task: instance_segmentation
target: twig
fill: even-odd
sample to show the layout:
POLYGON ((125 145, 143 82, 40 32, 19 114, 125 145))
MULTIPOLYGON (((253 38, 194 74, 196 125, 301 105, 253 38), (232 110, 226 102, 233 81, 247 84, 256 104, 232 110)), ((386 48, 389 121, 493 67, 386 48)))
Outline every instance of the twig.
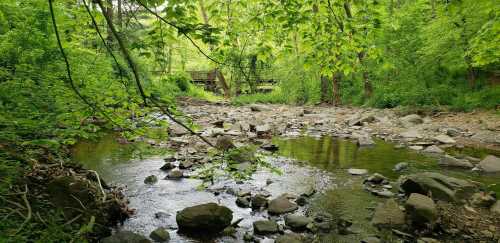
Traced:
POLYGON ((102 114, 105 118, 114 124, 119 126, 106 112, 101 109, 96 105, 92 104, 86 97, 81 94, 74 83, 71 72, 71 67, 66 54, 62 45, 57 25, 53 8, 52 0, 48 0, 49 4, 49 8, 51 16, 53 26, 56 37, 57 43, 61 54, 64 60, 66 68, 67 78, 68 76, 69 85, 74 92, 85 104, 89 106, 92 110, 97 111, 102 114))
POLYGON ((71 196, 72 197, 79 202, 79 203, 84 210, 88 209, 83 205, 84 204, 80 201, 82 200, 80 200, 75 196, 72 194, 70 194, 71 196))
POLYGON ((72 223, 84 215, 82 214, 80 214, 78 215, 72 219, 70 220, 65 223, 64 224, 64 225, 68 225, 72 223))
POLYGON ((19 228, 15 233, 16 234, 20 232, 24 227, 31 219, 32 215, 32 212, 31 207, 27 198, 28 188, 26 184, 25 185, 25 190, 23 194, 22 193, 22 197, 26 205, 27 211, 28 209, 27 215, 24 221, 19 228))
POLYGON ((45 225, 47 225, 47 224, 43 219, 39 213, 40 212, 36 212, 36 214, 40 221, 45 225))
POLYGON ((106 194, 103 188, 100 178, 99 174, 95 171, 93 170, 89 170, 87 171, 92 172, 96 175, 99 186, 100 189, 103 196, 103 200, 102 198, 103 204, 106 200, 106 194))

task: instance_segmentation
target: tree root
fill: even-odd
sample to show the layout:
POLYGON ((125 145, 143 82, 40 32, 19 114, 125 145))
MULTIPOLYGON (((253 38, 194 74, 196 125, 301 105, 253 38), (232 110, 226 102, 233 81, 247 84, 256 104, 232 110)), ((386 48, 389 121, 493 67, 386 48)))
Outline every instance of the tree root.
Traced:
POLYGON ((27 198, 28 188, 28 187, 25 183, 25 191, 21 194, 22 196, 22 198, 26 206, 27 212, 27 216, 26 216, 24 221, 15 233, 16 234, 18 234, 25 226, 31 219, 32 217, 32 211, 31 207, 27 198))
POLYGON ((104 203, 106 200, 106 194, 103 188, 100 178, 99 174, 95 171, 93 170, 89 170, 87 171, 92 172, 96 175, 99 186, 100 189, 103 196, 102 202, 104 203))

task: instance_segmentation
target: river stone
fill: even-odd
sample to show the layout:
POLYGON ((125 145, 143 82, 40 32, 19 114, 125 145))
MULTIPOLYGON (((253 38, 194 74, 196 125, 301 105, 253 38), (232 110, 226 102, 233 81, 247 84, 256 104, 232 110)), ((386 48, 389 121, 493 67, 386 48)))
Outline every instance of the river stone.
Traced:
POLYGON ((168 171, 176 167, 172 164, 174 163, 168 162, 164 164, 160 169, 160 170, 164 171, 168 171))
POLYGON ((151 176, 147 176, 144 180, 144 183, 147 184, 155 184, 158 180, 158 178, 154 175, 149 175, 151 176))
POLYGON ((437 135, 439 136, 435 136, 434 139, 435 140, 441 143, 446 144, 453 144, 457 142, 452 138, 446 135, 437 135))
POLYGON ((232 140, 229 136, 219 136, 216 141, 216 148, 220 150, 225 151, 230 149, 235 148, 235 146, 232 140))
POLYGON ((408 139, 423 138, 423 137, 420 133, 420 132, 415 129, 410 129, 400 133, 401 138, 402 137, 408 139))
POLYGON ((434 172, 425 172, 408 175, 401 178, 401 189, 403 189, 408 196, 413 193, 417 193, 425 195, 431 195, 435 199, 453 202, 459 202, 470 197, 477 189, 475 185, 465 180, 450 177, 434 172))
POLYGON ((500 200, 498 200, 490 209, 491 212, 496 214, 500 215, 500 200))
POLYGON ((262 145, 261 144, 260 148, 266 150, 266 151, 275 152, 279 150, 279 146, 271 143, 267 143, 262 145))
POLYGON ((100 242, 105 243, 151 243, 151 241, 145 237, 141 235, 134 233, 130 231, 122 231, 115 234, 102 239, 100 242))
POLYGON ((407 165, 409 164, 405 162, 401 162, 397 164, 396 164, 393 169, 393 170, 397 172, 401 172, 407 169, 409 165, 407 165))
POLYGON ((206 203, 208 204, 203 204, 185 208, 181 211, 177 213, 176 217, 176 221, 178 225, 180 230, 194 231, 213 232, 220 232, 225 228, 230 225, 233 217, 233 212, 228 208, 224 206, 220 206, 215 203, 206 203))
POLYGON ((412 114, 410 115, 405 116, 401 118, 400 119, 400 120, 403 125, 403 126, 408 127, 423 123, 424 122, 422 118, 418 115, 416 114, 412 114))
POLYGON ((236 205, 243 208, 249 208, 250 206, 250 198, 247 196, 243 197, 238 197, 236 200, 236 205))
POLYGON ((287 194, 284 194, 274 199, 269 202, 268 209, 268 213, 271 214, 281 214, 290 212, 294 211, 298 209, 298 205, 296 203, 292 202, 287 198, 287 194))
POLYGON ((441 243, 441 241, 431 238, 423 237, 424 238, 419 238, 417 241, 417 243, 441 243))
POLYGON ((363 175, 368 173, 368 170, 364 169, 362 169, 350 168, 349 170, 348 168, 348 173, 352 175, 363 175))
POLYGON ((167 179, 180 179, 184 176, 182 171, 178 170, 174 170, 170 171, 166 178, 167 179))
POLYGON ((478 193, 474 193, 471 198, 471 204, 477 207, 481 207, 488 208, 493 205, 496 201, 496 199, 490 194, 492 193, 480 192, 476 192, 478 193))
POLYGON ((259 209, 267 206, 268 202, 268 200, 264 195, 260 194, 257 194, 251 197, 251 207, 254 209, 259 209))
POLYGON ((191 168, 194 164, 192 161, 188 160, 183 160, 185 161, 181 161, 179 164, 179 168, 182 169, 187 169, 191 168))
POLYGON ((382 242, 378 237, 370 236, 372 237, 368 237, 361 240, 361 243, 380 243, 382 242))
POLYGON ((312 221, 311 219, 305 216, 299 215, 286 215, 285 218, 285 224, 294 230, 301 230, 306 228, 307 224, 311 223, 312 221))
POLYGON ((271 127, 269 125, 265 124, 266 125, 262 125, 256 126, 256 133, 258 137, 265 137, 270 135, 271 131, 271 127))
POLYGON ((362 147, 365 146, 371 146, 375 144, 375 143, 371 137, 369 136, 363 136, 358 138, 357 144, 362 147))
POLYGON ((261 220, 253 222, 253 226, 254 232, 255 234, 259 234, 263 235, 266 234, 270 234, 277 233, 278 231, 278 225, 275 221, 267 220, 261 220))
POLYGON ((374 226, 382 228, 388 227, 389 228, 399 228, 405 224, 405 214, 394 199, 388 199, 385 203, 381 204, 376 208, 371 222, 374 226))
POLYGON ((441 154, 445 152, 442 149, 435 145, 430 145, 432 146, 429 146, 423 150, 424 152, 429 153, 441 154))
POLYGON ((301 235, 293 233, 285 233, 285 234, 276 238, 275 243, 301 243, 303 242, 303 238, 301 235))
POLYGON ((422 224, 428 222, 434 222, 438 215, 436 205, 432 199, 424 195, 416 193, 412 193, 408 199, 405 204, 406 211, 410 214, 414 224, 422 224))
POLYGON ((384 176, 378 173, 375 173, 369 177, 365 180, 365 182, 369 182, 375 184, 380 184, 385 181, 387 181, 387 178, 384 176))
POLYGON ((500 158, 497 157, 492 155, 489 155, 481 161, 478 165, 477 167, 483 171, 486 172, 491 173, 496 172, 500 172, 500 158))
POLYGON ((149 237, 155 241, 158 242, 166 242, 170 240, 170 236, 168 231, 163 227, 159 227, 152 232, 151 233, 149 237))
POLYGON ((464 159, 458 159, 453 157, 449 155, 446 155, 441 158, 440 159, 438 163, 440 166, 455 167, 465 168, 469 169, 474 167, 473 164, 468 161, 464 159))

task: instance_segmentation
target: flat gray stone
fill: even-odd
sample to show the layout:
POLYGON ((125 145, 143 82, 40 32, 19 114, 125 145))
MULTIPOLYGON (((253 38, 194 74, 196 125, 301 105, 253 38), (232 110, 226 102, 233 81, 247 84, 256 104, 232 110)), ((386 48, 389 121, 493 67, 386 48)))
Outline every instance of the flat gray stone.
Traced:
POLYGON ((364 175, 368 173, 368 170, 364 169, 360 169, 352 168, 350 169, 348 169, 348 173, 352 175, 364 175))
POLYGON ((497 157, 493 155, 489 155, 483 159, 478 165, 477 167, 483 171, 489 173, 500 172, 500 158, 497 157))

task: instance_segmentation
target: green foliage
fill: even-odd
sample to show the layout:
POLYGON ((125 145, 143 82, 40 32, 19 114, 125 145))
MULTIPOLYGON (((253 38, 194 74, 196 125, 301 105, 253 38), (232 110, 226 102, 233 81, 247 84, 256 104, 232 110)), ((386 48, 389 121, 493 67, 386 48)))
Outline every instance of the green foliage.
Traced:
POLYGON ((201 168, 196 171, 196 175, 195 177, 203 180, 203 182, 200 186, 200 188, 205 188, 209 184, 220 178, 241 181, 250 179, 253 174, 259 169, 266 168, 272 172, 278 174, 283 173, 279 169, 275 167, 268 162, 260 155, 256 153, 256 146, 242 146, 244 147, 234 148, 223 152, 219 151, 215 151, 212 162, 206 164, 201 168))

